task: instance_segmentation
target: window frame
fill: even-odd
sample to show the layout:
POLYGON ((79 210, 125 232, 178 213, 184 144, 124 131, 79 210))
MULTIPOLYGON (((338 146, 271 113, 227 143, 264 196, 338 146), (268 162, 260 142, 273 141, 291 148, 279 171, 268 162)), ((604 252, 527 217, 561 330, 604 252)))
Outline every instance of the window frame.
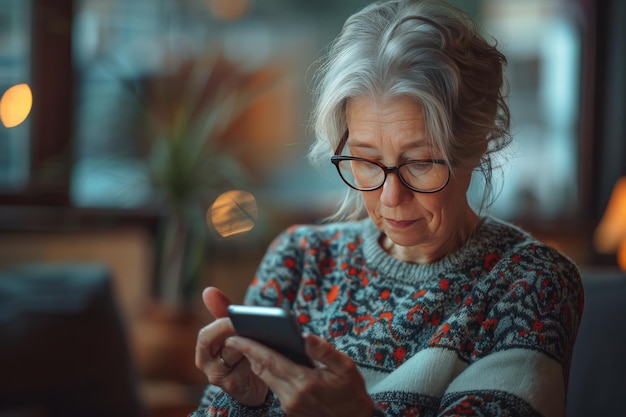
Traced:
POLYGON ((74 90, 71 37, 73 17, 73 0, 62 1, 56 0, 36 0, 31 3, 31 88, 33 92, 33 105, 29 119, 31 125, 30 134, 30 168, 27 182, 23 189, 0 193, 0 204, 13 204, 69 206, 69 186, 73 155, 72 149, 74 90))

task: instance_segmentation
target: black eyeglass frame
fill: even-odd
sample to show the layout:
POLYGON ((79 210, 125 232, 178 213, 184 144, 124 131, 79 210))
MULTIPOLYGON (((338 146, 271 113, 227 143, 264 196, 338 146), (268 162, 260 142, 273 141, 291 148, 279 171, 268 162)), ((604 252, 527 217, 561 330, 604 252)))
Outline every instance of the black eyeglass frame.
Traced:
POLYGON ((350 187, 358 191, 375 191, 383 186, 389 173, 396 173, 402 184, 412 191, 425 194, 435 193, 444 189, 448 184, 450 180, 451 174, 450 168, 445 160, 438 159, 426 160, 411 160, 393 167, 388 167, 380 163, 363 158, 351 156, 341 155, 339 154, 347 142, 348 134, 349 134, 347 130, 342 137, 337 147, 333 156, 331 156, 331 161, 335 166, 342 180, 350 187), (399 171, 402 167, 417 162, 428 162, 443 165, 447 168, 448 175, 444 184, 438 188, 431 190, 421 190, 410 185, 403 177, 399 171), (370 163, 378 166, 384 171, 384 178, 379 186, 366 188, 356 187, 349 183, 344 177, 339 166, 341 161, 361 161, 370 163))

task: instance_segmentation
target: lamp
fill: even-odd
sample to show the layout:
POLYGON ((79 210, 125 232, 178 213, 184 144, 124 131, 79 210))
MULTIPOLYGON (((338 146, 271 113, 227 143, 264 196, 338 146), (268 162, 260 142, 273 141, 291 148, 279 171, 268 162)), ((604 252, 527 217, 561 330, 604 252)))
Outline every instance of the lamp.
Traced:
POLYGON ((605 212, 594 234, 594 245, 598 252, 607 254, 612 253, 617 253, 617 261, 620 269, 626 270, 626 176, 620 178, 615 185, 605 212))

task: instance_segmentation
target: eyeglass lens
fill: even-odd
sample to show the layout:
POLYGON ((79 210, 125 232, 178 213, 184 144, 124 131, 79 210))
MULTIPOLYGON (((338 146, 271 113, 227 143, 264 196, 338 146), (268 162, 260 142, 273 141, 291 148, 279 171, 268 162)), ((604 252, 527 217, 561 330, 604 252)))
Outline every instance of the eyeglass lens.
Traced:
MULTIPOLYGON (((439 189, 447 183, 449 174, 448 168, 445 165, 428 161, 413 161, 408 163, 402 164, 398 170, 399 175, 405 184, 414 189, 421 191, 431 191, 439 189)), ((341 175, 345 182, 353 188, 365 190, 378 188, 384 183, 386 176, 385 169, 377 164, 369 161, 361 160, 343 160, 338 163, 338 167, 341 175)))

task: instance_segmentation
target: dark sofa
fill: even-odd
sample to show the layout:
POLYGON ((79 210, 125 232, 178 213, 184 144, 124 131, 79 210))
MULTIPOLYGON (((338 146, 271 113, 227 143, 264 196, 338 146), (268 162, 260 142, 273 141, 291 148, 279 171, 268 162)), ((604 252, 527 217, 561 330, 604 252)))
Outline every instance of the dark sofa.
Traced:
POLYGON ((585 308, 577 341, 574 350, 574 355, 570 375, 567 410, 567 417, 589 417, 626 416, 626 412, 622 402, 626 397, 626 272, 595 270, 583 271, 585 291, 585 308))
POLYGON ((113 293, 109 271, 105 267, 91 264, 33 265, 10 268, 0 271, 0 417, 112 417, 139 417, 145 415, 137 390, 137 381, 127 341, 126 329, 121 319, 113 293))

